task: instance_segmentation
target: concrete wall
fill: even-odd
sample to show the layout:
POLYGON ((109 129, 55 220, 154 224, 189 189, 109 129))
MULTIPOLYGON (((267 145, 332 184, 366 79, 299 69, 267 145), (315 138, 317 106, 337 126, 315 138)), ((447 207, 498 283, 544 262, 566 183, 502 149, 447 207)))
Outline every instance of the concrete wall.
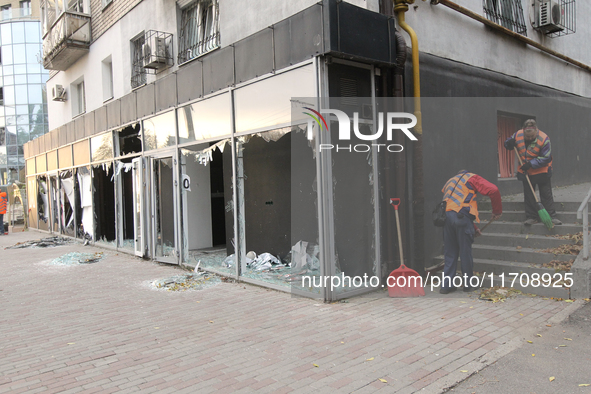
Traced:
MULTIPOLYGON (((432 5, 425 1, 417 1, 406 14, 406 21, 417 32, 420 51, 489 70, 520 78, 526 81, 582 96, 591 97, 591 73, 546 54, 502 33, 497 32, 486 26, 443 5, 432 5)), ((591 25, 585 23, 591 16, 591 2, 583 1, 576 2, 576 33, 552 39, 533 29, 530 21, 534 20, 532 8, 533 0, 521 0, 527 31, 527 37, 545 46, 586 64, 591 64, 591 53, 588 49, 588 38, 591 33, 591 25)), ((456 0, 454 2, 476 13, 484 16, 482 2, 471 0, 456 0)), ((411 40, 403 33, 409 45, 411 40)))

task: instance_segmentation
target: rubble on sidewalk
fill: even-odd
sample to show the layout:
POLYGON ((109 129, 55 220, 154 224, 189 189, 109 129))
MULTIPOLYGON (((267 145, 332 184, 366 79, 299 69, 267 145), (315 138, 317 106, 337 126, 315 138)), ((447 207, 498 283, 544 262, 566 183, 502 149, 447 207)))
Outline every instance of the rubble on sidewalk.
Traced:
POLYGON ((103 252, 89 253, 72 252, 61 256, 52 260, 50 264, 52 265, 69 266, 95 263, 99 261, 104 257, 103 252))
POLYGON ((205 272, 197 272, 183 275, 179 275, 163 279, 154 280, 151 284, 154 288, 170 291, 202 290, 206 288, 214 286, 222 282, 220 278, 212 274, 205 272))
POLYGON ((66 238, 55 236, 53 237, 49 237, 37 240, 33 240, 29 241, 16 243, 15 245, 4 248, 7 249, 35 248, 42 248, 62 246, 73 242, 73 240, 66 238))

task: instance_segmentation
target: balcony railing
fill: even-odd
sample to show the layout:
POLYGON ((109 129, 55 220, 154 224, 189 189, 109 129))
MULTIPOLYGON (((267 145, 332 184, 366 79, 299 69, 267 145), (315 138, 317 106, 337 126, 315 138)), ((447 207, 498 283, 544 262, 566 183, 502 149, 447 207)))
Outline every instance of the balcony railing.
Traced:
POLYGON ((66 11, 61 13, 60 15, 43 38, 43 64, 46 69, 57 70, 65 70, 88 51, 91 40, 91 17, 87 15, 73 12, 66 11))
POLYGON ((0 22, 13 19, 31 19, 32 17, 31 11, 32 12, 31 8, 11 8, 7 9, 0 10, 0 22))

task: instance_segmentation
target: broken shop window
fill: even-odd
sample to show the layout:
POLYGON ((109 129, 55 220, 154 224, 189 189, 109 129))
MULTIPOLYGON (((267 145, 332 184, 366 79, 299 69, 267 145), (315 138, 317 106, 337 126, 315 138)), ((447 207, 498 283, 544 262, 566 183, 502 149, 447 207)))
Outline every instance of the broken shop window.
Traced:
POLYGON ((61 222, 60 217, 61 213, 60 202, 59 179, 57 175, 50 175, 50 197, 51 201, 50 205, 51 213, 51 231, 55 233, 61 232, 61 222))
POLYGON ((49 204, 49 186, 47 176, 43 175, 37 177, 37 208, 38 224, 38 228, 42 230, 48 231, 50 223, 49 220, 50 211, 49 204))
POLYGON ((91 138, 91 158, 93 162, 111 159, 113 158, 113 137, 111 132, 108 132, 101 135, 91 138))
POLYGON ((119 247, 133 251, 135 247, 134 238, 135 240, 134 231, 135 222, 134 211, 134 201, 133 167, 132 158, 115 161, 115 178, 117 193, 117 203, 118 205, 117 216, 119 247))
POLYGON ((77 226, 78 232, 77 236, 82 239, 93 240, 94 231, 93 218, 92 189, 92 182, 91 167, 80 167, 77 171, 77 180, 78 184, 77 188, 78 192, 77 205, 77 226))
POLYGON ((59 172, 59 185, 60 219, 61 221, 60 226, 62 235, 75 236, 75 187, 73 177, 73 171, 70 170, 59 172))
POLYGON ((176 130, 175 111, 171 111, 166 113, 147 119, 142 122, 142 130, 141 132, 143 136, 144 148, 146 151, 168 147, 176 144, 176 130))
POLYGON ((115 148, 116 156, 123 156, 130 155, 142 152, 142 145, 140 129, 140 123, 136 123, 115 131, 115 148))
POLYGON ((112 177, 113 171, 113 167, 112 163, 105 163, 92 166, 92 183, 94 223, 94 240, 107 245, 116 246, 116 229, 115 225, 116 221, 115 206, 115 184, 112 177))

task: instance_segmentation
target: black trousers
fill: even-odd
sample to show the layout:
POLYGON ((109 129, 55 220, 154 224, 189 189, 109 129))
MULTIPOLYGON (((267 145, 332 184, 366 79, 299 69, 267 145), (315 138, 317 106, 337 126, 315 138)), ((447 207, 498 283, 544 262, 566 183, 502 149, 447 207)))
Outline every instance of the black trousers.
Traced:
MULTIPOLYGON (((556 218, 556 212, 554 208, 554 203, 551 184, 551 176, 546 173, 543 173, 529 176, 534 190, 538 187, 540 196, 541 203, 552 218, 556 218)), ((524 196, 526 219, 539 219, 537 206, 535 198, 525 176, 519 174, 523 183, 524 191, 524 196)))

